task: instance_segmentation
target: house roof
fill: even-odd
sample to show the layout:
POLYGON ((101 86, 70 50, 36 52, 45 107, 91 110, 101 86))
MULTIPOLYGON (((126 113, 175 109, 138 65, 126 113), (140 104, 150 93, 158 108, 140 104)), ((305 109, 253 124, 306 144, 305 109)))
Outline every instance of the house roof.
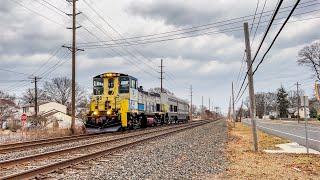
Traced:
MULTIPOLYGON (((62 105, 64 104, 62 104, 55 102, 38 102, 38 106, 39 106, 50 103, 54 103, 62 105)), ((34 104, 32 103, 30 104, 25 104, 21 106, 23 107, 34 107, 34 104)), ((65 106, 66 105, 64 105, 64 106, 65 106)))
POLYGON ((10 106, 15 107, 16 105, 14 101, 7 99, 0 99, 0 106, 10 106))

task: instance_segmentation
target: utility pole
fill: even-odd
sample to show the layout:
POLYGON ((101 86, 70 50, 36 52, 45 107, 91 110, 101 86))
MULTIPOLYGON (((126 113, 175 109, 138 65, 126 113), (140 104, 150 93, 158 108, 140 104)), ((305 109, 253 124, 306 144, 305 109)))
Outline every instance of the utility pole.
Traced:
POLYGON ((190 101, 191 99, 190 103, 191 101, 190 106, 190 120, 192 121, 193 120, 192 115, 193 117, 193 106, 192 108, 193 104, 193 101, 192 103, 193 98, 193 94, 192 85, 190 85, 190 101))
POLYGON ((229 103, 228 114, 228 119, 231 120, 231 96, 229 99, 229 103))
POLYGON ((203 99, 203 95, 202 97, 202 104, 201 108, 202 106, 201 113, 201 119, 203 119, 204 110, 203 99))
POLYGON ((70 47, 63 45, 62 47, 68 48, 72 53, 72 81, 71 100, 71 133, 74 134, 75 132, 75 117, 76 107, 75 103, 76 85, 76 61, 76 53, 78 50, 83 51, 85 50, 81 49, 78 49, 76 46, 76 29, 80 28, 82 26, 76 26, 76 16, 80 14, 80 12, 77 13, 76 10, 76 1, 78 0, 66 0, 67 2, 72 3, 72 8, 73 6, 72 13, 73 14, 67 14, 68 16, 72 16, 72 27, 66 29, 71 29, 72 31, 72 46, 70 47))
POLYGON ((243 110, 243 99, 242 102, 240 109, 240 122, 242 122, 243 110))
POLYGON ((250 106, 250 113, 252 128, 253 137, 254 149, 257 153, 258 149, 258 145, 257 132, 255 117, 256 112, 255 105, 254 89, 253 80, 252 66, 251 51, 250 40, 248 27, 248 23, 246 21, 244 24, 244 30, 246 49, 247 62, 248 72, 248 82, 249 88, 250 106))
POLYGON ((160 72, 161 88, 161 94, 163 91, 163 59, 161 59, 160 72))
POLYGON ((72 114, 71 129, 73 135, 75 132, 75 69, 76 51, 76 1, 78 0, 72 0, 73 6, 73 11, 72 16, 73 18, 72 35, 73 33, 72 38, 72 101, 72 114))
POLYGON ((33 81, 31 82, 35 84, 34 89, 34 105, 35 117, 39 116, 38 115, 38 95, 37 82, 42 78, 40 78, 36 76, 32 77, 32 79, 33 81))
POLYGON ((307 106, 309 102, 308 101, 308 96, 303 96, 303 100, 304 112, 305 128, 305 132, 306 144, 307 153, 309 154, 309 148, 308 133, 308 119, 306 111, 306 106, 307 106))
POLYGON ((296 84, 297 88, 297 113, 298 123, 300 123, 300 111, 299 113, 300 109, 300 100, 299 89, 299 85, 301 85, 297 82, 296 84))
POLYGON ((209 113, 211 111, 210 98, 209 99, 209 113))
POLYGON ((234 90, 233 81, 232 84, 232 114, 233 124, 235 128, 236 115, 235 113, 235 109, 234 94, 234 90))

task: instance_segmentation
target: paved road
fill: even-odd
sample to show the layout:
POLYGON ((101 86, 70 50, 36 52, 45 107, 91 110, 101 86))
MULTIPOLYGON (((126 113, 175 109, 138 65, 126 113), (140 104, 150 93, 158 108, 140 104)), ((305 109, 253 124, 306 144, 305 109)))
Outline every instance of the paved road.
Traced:
MULTIPOLYGON (((264 132, 288 139, 295 142, 299 143, 301 145, 305 146, 306 142, 305 137, 305 126, 303 121, 299 125, 297 122, 291 121, 269 120, 259 120, 261 119, 257 120, 257 128, 264 131, 264 132)), ((320 151, 320 126, 314 125, 310 125, 309 124, 308 129, 309 147, 318 151, 320 151)), ((249 119, 245 119, 243 122, 247 124, 251 124, 251 122, 249 119)))

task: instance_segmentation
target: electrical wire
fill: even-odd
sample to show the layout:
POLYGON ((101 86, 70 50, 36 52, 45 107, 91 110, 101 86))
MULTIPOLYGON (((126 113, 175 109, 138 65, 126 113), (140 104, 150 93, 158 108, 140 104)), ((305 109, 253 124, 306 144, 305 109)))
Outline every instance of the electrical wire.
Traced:
MULTIPOLYGON (((253 18, 248 19, 244 19, 244 18, 253 16, 255 15, 246 15, 248 16, 244 16, 216 22, 212 23, 205 24, 203 25, 186 28, 170 31, 154 34, 139 36, 112 40, 106 41, 103 42, 124 41, 122 40, 136 39, 145 37, 156 36, 164 34, 169 34, 171 33, 183 31, 183 32, 178 34, 174 34, 174 35, 178 35, 188 33, 197 31, 201 31, 214 28, 215 27, 220 27, 224 25, 228 25, 237 23, 241 23, 244 21, 252 20, 253 18), (229 21, 235 21, 233 20, 237 20, 239 21, 229 23, 231 22, 229 21), (207 28, 197 29, 200 27, 205 27, 207 28), (210 26, 212 25, 216 25, 216 26, 208 27, 206 26, 210 26), (215 24, 221 24, 222 22, 222 25, 217 25, 215 24), (191 32, 186 30, 190 30, 191 28, 191 32), (193 30, 196 29, 198 30, 193 30)), ((270 11, 268 11, 264 12, 264 14, 268 13, 268 14, 263 16, 263 17, 267 17, 272 15, 272 13, 274 10, 270 11)), ((298 8, 305 8, 311 6, 313 6, 320 3, 314 3, 316 4, 311 4, 298 8)), ((313 1, 308 1, 300 4, 300 5, 305 4, 312 2, 314 2, 317 0, 311 0, 313 1)), ((280 9, 287 9, 293 6, 287 6, 280 9)), ((287 10, 283 11, 280 11, 279 14, 282 13, 290 11, 291 10, 287 10)), ((97 42, 91 42, 87 43, 83 43, 86 44, 90 44, 95 43, 97 42)), ((160 36, 163 37, 167 37, 168 35, 164 36, 160 36)), ((159 38, 161 37, 156 37, 159 38)))
POLYGON ((246 79, 248 75, 250 69, 251 69, 254 62, 261 48, 263 43, 264 43, 266 37, 269 32, 273 22, 274 22, 276 16, 283 2, 283 0, 279 0, 277 5, 276 6, 276 7, 272 16, 265 32, 261 41, 260 42, 259 46, 252 61, 252 62, 248 68, 247 73, 246 71, 245 77, 244 77, 240 88, 235 99, 239 99, 238 98, 243 87, 246 79))

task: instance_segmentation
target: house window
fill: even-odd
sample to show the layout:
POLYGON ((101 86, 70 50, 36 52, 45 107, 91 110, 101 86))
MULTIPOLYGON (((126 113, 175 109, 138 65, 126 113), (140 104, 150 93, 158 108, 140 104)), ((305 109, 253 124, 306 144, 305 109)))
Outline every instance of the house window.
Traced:
POLYGON ((29 111, 29 107, 23 107, 23 113, 28 113, 29 111))

